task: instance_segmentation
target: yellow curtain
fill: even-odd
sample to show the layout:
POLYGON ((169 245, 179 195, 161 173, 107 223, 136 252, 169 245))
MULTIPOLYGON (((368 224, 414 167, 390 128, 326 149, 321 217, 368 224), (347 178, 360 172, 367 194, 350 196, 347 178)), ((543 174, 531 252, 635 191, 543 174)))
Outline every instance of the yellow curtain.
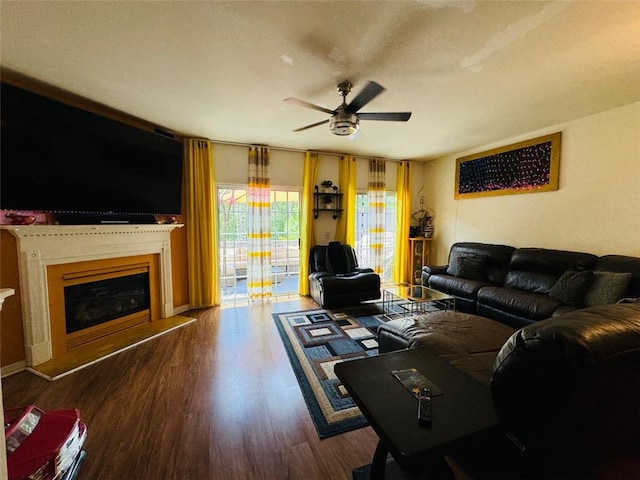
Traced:
POLYGON ((306 151, 304 162, 303 177, 303 185, 301 202, 300 235, 299 295, 310 295, 308 279, 309 271, 309 254, 311 249, 315 243, 315 224, 313 212, 314 202, 314 187, 317 177, 319 165, 319 154, 306 151))
POLYGON ((396 245, 393 272, 393 280, 395 284, 408 283, 409 277, 408 258, 409 260, 409 235, 411 200, 411 192, 412 188, 411 183, 410 162, 399 162, 397 169, 397 176, 396 193, 397 197, 396 218, 396 237, 395 241, 396 245))
POLYGON ((212 143, 207 140, 189 139, 186 148, 185 172, 186 194, 186 206, 185 210, 188 248, 189 299, 191 307, 199 307, 219 305, 220 299, 219 278, 217 252, 218 241, 216 192, 215 187, 213 163, 212 143))
POLYGON ((355 248, 356 202, 356 166, 355 157, 348 155, 340 157, 339 168, 339 181, 338 183, 340 190, 343 194, 341 201, 341 207, 343 210, 338 217, 335 236, 336 240, 344 244, 348 244, 355 248))

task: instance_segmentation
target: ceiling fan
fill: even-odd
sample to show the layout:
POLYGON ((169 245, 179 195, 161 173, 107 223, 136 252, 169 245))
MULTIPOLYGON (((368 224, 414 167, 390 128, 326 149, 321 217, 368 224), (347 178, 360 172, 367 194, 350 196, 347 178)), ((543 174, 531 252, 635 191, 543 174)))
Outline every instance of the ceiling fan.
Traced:
POLYGON ((333 134, 341 136, 347 136, 354 133, 359 129, 359 120, 394 121, 408 121, 411 116, 411 112, 377 113, 373 113, 357 112, 364 106, 385 90, 385 88, 375 82, 371 81, 363 88, 349 104, 346 103, 346 98, 352 89, 351 82, 345 81, 340 83, 337 87, 338 94, 342 96, 342 104, 338 106, 334 111, 296 98, 290 97, 283 101, 323 112, 332 115, 329 119, 299 128, 293 131, 298 132, 318 126, 329 123, 330 130, 333 134))

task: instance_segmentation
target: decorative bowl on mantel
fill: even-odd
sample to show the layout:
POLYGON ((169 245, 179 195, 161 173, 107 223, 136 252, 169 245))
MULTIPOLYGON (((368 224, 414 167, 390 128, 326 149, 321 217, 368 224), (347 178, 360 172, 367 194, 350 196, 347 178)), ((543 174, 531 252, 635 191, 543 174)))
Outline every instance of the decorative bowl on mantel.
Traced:
POLYGON ((12 225, 28 225, 33 224, 36 220, 38 216, 32 215, 25 215, 13 213, 9 213, 4 216, 9 220, 12 225))

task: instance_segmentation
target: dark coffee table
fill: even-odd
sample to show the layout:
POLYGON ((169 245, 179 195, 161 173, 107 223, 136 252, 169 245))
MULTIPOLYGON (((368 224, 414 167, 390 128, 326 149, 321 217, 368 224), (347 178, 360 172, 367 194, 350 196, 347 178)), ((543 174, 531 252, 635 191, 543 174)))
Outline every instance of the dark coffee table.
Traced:
POLYGON ((488 434, 498 429, 498 419, 489 387, 479 384, 462 372, 441 359, 421 349, 413 349, 384 354, 374 357, 341 362, 334 367, 335 372, 379 437, 379 442, 371 464, 354 470, 354 478, 384 478, 388 452, 401 469, 407 471, 417 471, 467 443, 475 440, 481 435, 488 434), (415 368, 443 391, 443 395, 432 397, 433 420, 430 429, 418 426, 417 413, 417 399, 389 372, 408 368, 415 368))

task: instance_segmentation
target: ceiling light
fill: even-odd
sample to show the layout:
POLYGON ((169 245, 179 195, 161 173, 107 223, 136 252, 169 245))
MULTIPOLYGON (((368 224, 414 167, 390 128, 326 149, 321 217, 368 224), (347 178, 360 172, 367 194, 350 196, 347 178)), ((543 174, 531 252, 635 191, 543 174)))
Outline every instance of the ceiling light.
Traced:
POLYGON ((359 129, 359 120, 358 115, 339 112, 331 117, 330 126, 330 130, 333 134, 341 136, 348 136, 353 134, 359 129))

